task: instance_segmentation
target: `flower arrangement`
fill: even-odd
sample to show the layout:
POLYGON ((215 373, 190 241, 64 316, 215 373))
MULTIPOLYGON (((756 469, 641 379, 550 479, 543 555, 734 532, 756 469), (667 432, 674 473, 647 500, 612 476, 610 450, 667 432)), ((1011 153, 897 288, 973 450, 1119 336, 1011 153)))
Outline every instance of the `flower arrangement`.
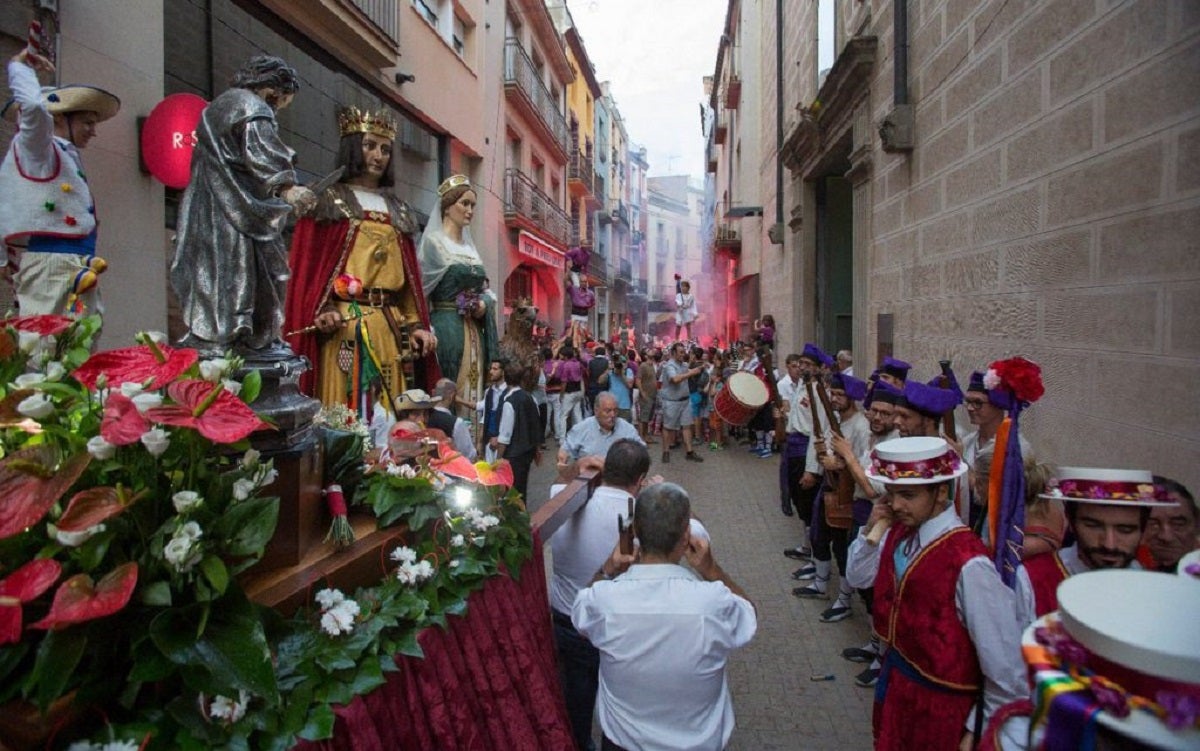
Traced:
POLYGON ((1034 403, 1043 396, 1045 391, 1041 376, 1041 369, 1038 364, 1023 357, 1014 357, 1004 360, 999 360, 990 364, 983 378, 984 386, 989 389, 1005 388, 1013 394, 1018 401, 1026 405, 1034 403))
POLYGON ((287 748, 298 740, 330 737, 334 720, 332 706, 381 686, 396 654, 420 655, 418 631, 465 611, 467 596, 497 572, 516 572, 533 551, 529 524, 506 466, 472 465, 443 444, 408 464, 377 463, 359 485, 357 497, 378 514, 380 526, 408 524, 389 548, 378 585, 347 594, 329 587, 317 592, 312 607, 288 618, 250 602, 236 578, 260 558, 275 529, 280 502, 267 494, 278 473, 247 441, 252 432, 270 428, 249 408, 261 386, 255 371, 244 376, 237 358, 201 361, 193 350, 168 347, 161 335, 141 334, 134 348, 89 354, 100 319, 45 316, 0 320, 0 570, 0 704, 25 701, 41 709, 64 704, 102 710, 83 714, 76 748, 287 748))

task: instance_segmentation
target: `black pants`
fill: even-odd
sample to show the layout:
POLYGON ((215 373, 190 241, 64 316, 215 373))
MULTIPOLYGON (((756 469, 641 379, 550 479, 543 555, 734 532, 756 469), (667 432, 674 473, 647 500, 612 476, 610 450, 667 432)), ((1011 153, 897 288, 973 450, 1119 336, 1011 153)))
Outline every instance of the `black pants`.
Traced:
POLYGON ((604 735, 602 739, 601 751, 627 751, 627 750, 613 742, 604 735))
POLYGON ((522 499, 527 500, 527 487, 529 476, 531 466, 536 452, 533 449, 520 456, 507 456, 503 457, 508 460, 512 467, 514 480, 513 486, 521 495, 522 499))
POLYGON ((822 492, 818 494, 813 513, 812 532, 813 559, 817 561, 828 561, 836 559, 841 575, 845 575, 850 537, 850 528, 832 528, 826 522, 824 516, 824 493, 827 489, 822 486, 822 492))
POLYGON ((574 740, 579 751, 584 751, 591 747, 591 735, 594 709, 598 689, 599 651, 577 632, 568 615, 552 610, 553 625, 558 661, 559 675, 574 740))

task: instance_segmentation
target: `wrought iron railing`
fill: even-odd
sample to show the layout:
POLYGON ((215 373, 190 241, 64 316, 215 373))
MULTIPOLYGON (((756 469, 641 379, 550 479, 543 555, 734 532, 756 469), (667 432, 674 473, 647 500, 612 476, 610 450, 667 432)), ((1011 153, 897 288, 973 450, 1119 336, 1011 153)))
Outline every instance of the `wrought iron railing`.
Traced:
POLYGON ((513 37, 505 40, 505 76, 504 81, 506 88, 513 87, 523 95, 551 133, 563 153, 567 153, 567 123, 559 108, 559 104, 542 81, 538 71, 518 40, 513 37))
POLYGON ((506 168, 505 173, 505 217, 522 217, 543 230, 552 238, 563 244, 567 243, 571 235, 571 223, 568 214, 561 208, 526 175, 516 168, 506 168))
POLYGON ((357 8, 382 32, 392 41, 398 43, 400 38, 399 31, 399 0, 351 0, 352 4, 357 8))

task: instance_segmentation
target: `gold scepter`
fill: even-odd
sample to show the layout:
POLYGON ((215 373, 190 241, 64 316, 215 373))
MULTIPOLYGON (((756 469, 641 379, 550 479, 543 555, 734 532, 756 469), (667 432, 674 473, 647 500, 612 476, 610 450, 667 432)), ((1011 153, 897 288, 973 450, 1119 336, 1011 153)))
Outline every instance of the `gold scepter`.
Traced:
MULTIPOLYGON (((361 311, 357 314, 353 314, 343 317, 342 326, 352 321, 358 320, 367 316, 375 313, 375 309, 370 308, 361 311)), ((290 337, 303 334, 311 333, 319 330, 318 324, 314 324, 286 333, 284 337, 290 337)))

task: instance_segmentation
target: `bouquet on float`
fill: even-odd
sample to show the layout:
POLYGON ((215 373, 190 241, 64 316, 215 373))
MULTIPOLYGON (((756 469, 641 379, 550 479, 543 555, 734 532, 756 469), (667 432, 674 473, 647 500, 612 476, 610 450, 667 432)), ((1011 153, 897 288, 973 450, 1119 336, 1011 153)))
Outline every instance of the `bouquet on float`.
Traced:
POLYGON ((41 710, 66 700, 85 707, 117 702, 129 708, 143 702, 147 694, 189 696, 277 695, 278 691, 261 616, 234 583, 234 576, 258 560, 275 530, 279 499, 260 495, 276 473, 244 440, 255 430, 268 428, 248 406, 261 386, 255 372, 241 382, 234 379, 241 364, 235 359, 199 360, 195 350, 168 348, 162 335, 140 334, 135 347, 89 355, 100 319, 33 316, 0 320, 0 594, 0 703, 29 702, 41 710))

